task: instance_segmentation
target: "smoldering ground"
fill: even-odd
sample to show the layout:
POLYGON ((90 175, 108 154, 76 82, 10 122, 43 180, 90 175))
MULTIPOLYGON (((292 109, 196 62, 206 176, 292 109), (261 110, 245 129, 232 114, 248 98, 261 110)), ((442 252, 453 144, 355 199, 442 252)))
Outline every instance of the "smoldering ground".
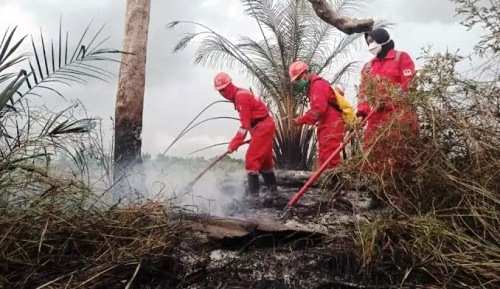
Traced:
POLYGON ((149 179, 147 183, 149 197, 158 200, 168 200, 172 206, 183 208, 199 214, 206 214, 221 217, 227 217, 228 211, 233 203, 242 199, 244 194, 244 181, 245 171, 234 164, 222 164, 220 168, 216 168, 206 173, 196 182, 192 186, 188 186, 204 168, 208 166, 209 162, 198 161, 193 164, 170 164, 167 170, 161 167, 163 165, 152 162, 145 164, 145 171, 149 179))
MULTIPOLYGON (((133 174, 126 175, 120 182, 114 182, 110 173, 111 164, 95 163, 88 163, 88 174, 86 178, 89 185, 96 194, 101 196, 102 203, 106 206, 114 206, 127 207, 151 202, 162 203, 171 210, 177 210, 191 213, 221 217, 228 217, 232 206, 242 200, 245 192, 245 172, 242 164, 230 161, 222 161, 216 165, 191 186, 189 185, 203 170, 209 166, 212 160, 203 158, 183 159, 157 156, 157 158, 144 160, 142 166, 132 169, 133 174)), ((75 170, 75 168, 60 166, 63 171, 75 170)), ((110 163, 111 158, 107 158, 110 163)))

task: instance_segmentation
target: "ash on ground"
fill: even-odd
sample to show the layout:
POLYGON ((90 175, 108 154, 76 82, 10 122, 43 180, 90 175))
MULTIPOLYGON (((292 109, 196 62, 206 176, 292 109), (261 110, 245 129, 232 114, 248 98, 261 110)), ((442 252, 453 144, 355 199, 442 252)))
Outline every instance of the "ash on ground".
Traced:
MULTIPOLYGON (((340 197, 332 199, 333 193, 316 188, 308 190, 285 218, 280 220, 288 202, 297 193, 298 188, 279 187, 277 195, 272 196, 263 192, 257 200, 246 200, 242 198, 232 198, 232 202, 225 203, 222 210, 225 217, 215 223, 202 223, 212 217, 205 214, 198 222, 189 240, 183 239, 176 252, 181 270, 173 288, 343 288, 357 288, 348 282, 339 280, 354 280, 353 272, 358 269, 345 249, 353 244, 351 233, 360 222, 369 222, 375 212, 368 209, 370 200, 365 192, 338 192, 340 197)), ((239 183, 222 183, 220 190, 228 197, 242 195, 239 183)))

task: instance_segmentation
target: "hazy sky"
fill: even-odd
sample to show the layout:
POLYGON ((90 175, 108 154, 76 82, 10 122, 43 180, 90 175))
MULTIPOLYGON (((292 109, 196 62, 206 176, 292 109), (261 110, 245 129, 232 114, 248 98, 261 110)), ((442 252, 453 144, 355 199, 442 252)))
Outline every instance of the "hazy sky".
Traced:
MULTIPOLYGON (((149 32, 143 138, 143 150, 154 155, 164 150, 181 130, 206 104, 222 98, 212 89, 212 77, 218 71, 193 65, 194 47, 175 54, 170 53, 181 33, 193 28, 185 26, 170 31, 166 27, 167 23, 174 20, 189 20, 201 22, 231 39, 241 35, 259 37, 259 32, 255 22, 247 16, 243 15, 241 2, 237 0, 190 0, 178 1, 152 0, 152 11, 149 32)), ((62 15, 64 30, 69 31, 74 43, 89 23, 93 20, 92 31, 96 31, 101 25, 106 24, 102 36, 111 36, 105 46, 120 49, 124 29, 125 1, 111 0, 0 0, 0 26, 3 32, 10 25, 18 25, 19 36, 28 33, 33 33, 38 38, 40 27, 46 37, 57 39, 59 19, 62 15)), ((418 57, 422 47, 432 45, 435 51, 454 50, 460 49, 464 53, 469 52, 479 37, 477 30, 467 32, 465 27, 459 25, 459 19, 453 17, 455 13, 453 3, 447 0, 420 1, 408 0, 368 0, 361 14, 378 19, 382 18, 397 24, 390 31, 398 49, 409 52, 414 58, 418 57)), ((108 83, 92 81, 84 87, 79 85, 63 91, 68 101, 79 99, 85 104, 89 115, 102 117, 106 125, 105 132, 108 138, 112 136, 110 117, 114 116, 117 76, 108 83)), ((233 136, 239 126, 238 122, 221 120, 207 123, 194 130, 172 148, 169 155, 184 155, 198 148, 218 142, 227 141, 233 136)), ((48 95, 42 99, 33 99, 55 109, 67 107, 68 103, 55 96, 48 95)), ((217 115, 237 116, 231 104, 214 106, 205 117, 217 115)), ((363 45, 353 55, 354 60, 368 61, 371 56, 363 45)), ((250 86, 244 77, 233 73, 236 85, 250 86)), ((206 151, 202 155, 211 156, 224 152, 225 146, 206 151)), ((353 100, 352 88, 357 79, 351 79, 347 91, 353 100)), ((118 65, 109 65, 110 69, 118 75, 118 65)), ((242 156, 245 148, 235 155, 242 156)), ((416 59, 417 67, 422 63, 416 59)), ((29 45, 25 51, 31 51, 29 45)))

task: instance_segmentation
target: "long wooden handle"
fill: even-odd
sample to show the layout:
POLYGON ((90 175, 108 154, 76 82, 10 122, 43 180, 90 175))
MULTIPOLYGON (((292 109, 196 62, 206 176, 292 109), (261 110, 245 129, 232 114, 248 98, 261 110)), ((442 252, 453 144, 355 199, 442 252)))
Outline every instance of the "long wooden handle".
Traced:
POLYGON ((205 169, 189 184, 194 184, 196 182, 209 170, 216 164, 229 154, 228 150, 227 152, 220 156, 216 159, 205 169))
MULTIPOLYGON (((231 152, 227 151, 226 152, 213 161, 210 165, 199 174, 194 180, 190 182, 190 185, 192 185, 196 182, 209 170, 216 164, 219 162, 231 152)), ((250 140, 246 140, 248 141, 243 142, 243 144, 241 145, 250 143, 250 140)))

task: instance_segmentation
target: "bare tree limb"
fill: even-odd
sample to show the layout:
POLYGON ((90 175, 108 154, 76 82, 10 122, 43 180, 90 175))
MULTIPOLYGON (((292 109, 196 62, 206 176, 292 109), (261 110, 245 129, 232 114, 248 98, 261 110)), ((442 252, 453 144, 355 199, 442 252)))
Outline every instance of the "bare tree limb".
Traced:
POLYGON ((360 33, 372 30, 374 23, 374 19, 352 19, 348 17, 340 15, 326 0, 308 0, 312 5, 315 12, 318 17, 327 23, 332 25, 341 31, 346 34, 360 33))

